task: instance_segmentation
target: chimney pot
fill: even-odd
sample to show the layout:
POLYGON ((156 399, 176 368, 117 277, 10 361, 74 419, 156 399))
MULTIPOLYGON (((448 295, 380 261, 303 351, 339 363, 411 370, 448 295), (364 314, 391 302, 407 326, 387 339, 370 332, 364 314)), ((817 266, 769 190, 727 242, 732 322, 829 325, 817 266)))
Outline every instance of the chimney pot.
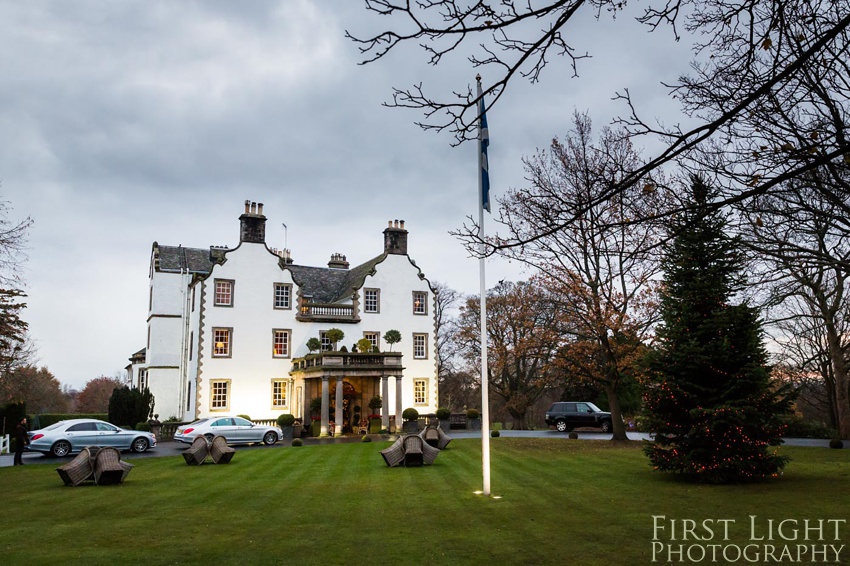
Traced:
POLYGON ((258 203, 258 209, 257 213, 260 215, 264 214, 263 213, 263 203, 258 203))
POLYGON ((245 213, 240 216, 240 242, 257 243, 265 244, 265 226, 266 218, 261 214, 262 210, 262 204, 260 204, 260 214, 257 214, 257 203, 246 199, 245 204, 245 213))
POLYGON ((392 228, 392 220, 389 220, 388 223, 388 228, 392 228))
POLYGON ((388 226, 384 231, 384 252, 388 254, 407 255, 407 237, 408 233, 404 226, 404 220, 397 220, 389 221, 388 226))

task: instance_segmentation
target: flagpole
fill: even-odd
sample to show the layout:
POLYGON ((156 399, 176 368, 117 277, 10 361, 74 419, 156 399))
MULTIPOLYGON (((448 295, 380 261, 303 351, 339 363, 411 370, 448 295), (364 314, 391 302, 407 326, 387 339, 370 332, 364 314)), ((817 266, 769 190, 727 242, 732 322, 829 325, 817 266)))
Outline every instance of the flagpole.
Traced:
MULTIPOLYGON (((486 134, 489 142, 489 132, 485 132, 481 122, 484 118, 484 107, 480 75, 476 75, 477 89, 480 110, 478 131, 479 137, 478 150, 478 185, 479 221, 480 257, 479 261, 480 273, 480 325, 481 347, 481 383, 482 405, 482 459, 483 481, 483 495, 491 496, 490 482, 489 403, 489 388, 487 350, 486 295, 485 259, 486 247, 483 240, 484 236, 484 171, 488 171, 488 163, 484 162, 485 156, 484 135, 486 134)), ((486 197, 489 204, 489 193, 486 197)))

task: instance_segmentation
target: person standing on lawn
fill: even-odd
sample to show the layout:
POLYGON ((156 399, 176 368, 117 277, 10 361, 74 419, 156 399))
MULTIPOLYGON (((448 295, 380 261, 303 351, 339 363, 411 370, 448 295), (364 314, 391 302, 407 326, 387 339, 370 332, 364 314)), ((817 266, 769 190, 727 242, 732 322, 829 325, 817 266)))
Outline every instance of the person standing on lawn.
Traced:
POLYGON ((23 465, 22 456, 25 446, 29 444, 29 439, 27 433, 27 421, 26 417, 23 417, 16 427, 16 441, 14 461, 14 466, 23 465))

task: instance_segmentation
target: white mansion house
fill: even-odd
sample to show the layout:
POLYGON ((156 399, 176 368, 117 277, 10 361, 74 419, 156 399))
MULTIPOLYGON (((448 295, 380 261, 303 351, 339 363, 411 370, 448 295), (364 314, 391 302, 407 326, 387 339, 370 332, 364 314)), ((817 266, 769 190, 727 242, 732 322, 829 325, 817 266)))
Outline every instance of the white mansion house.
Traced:
POLYGON ((305 420, 322 418, 322 434, 348 432, 371 412, 367 405, 374 396, 381 396, 383 426, 400 421, 403 408, 414 407, 422 414, 437 410, 434 294, 427 279, 407 254, 407 232, 402 221, 391 221, 384 231, 384 252, 351 269, 344 255, 333 254, 326 268, 295 265, 288 250, 279 251, 266 247, 264 205, 246 201, 240 220, 240 241, 238 247, 198 249, 160 245, 154 241, 151 255, 147 347, 130 357, 129 376, 134 386, 149 388, 155 398, 155 411, 163 418, 174 416, 186 420, 218 414, 245 414, 256 420, 273 419, 286 412, 305 420), (333 327, 345 332, 335 352, 325 333, 333 327), (363 337, 369 340, 377 352, 357 352, 353 346, 363 337), (398 330, 402 340, 393 346, 382 339, 387 330, 398 330), (322 350, 311 353, 306 344, 312 336, 321 340, 322 350), (309 413, 312 399, 321 398, 321 413, 309 413))

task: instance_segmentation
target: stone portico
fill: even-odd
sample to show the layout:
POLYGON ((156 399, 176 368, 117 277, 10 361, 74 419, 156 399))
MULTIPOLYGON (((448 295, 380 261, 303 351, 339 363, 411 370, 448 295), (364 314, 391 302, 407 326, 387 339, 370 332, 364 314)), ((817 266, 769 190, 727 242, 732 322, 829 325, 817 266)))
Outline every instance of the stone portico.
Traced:
POLYGON ((369 399, 379 395, 384 402, 381 411, 382 428, 389 430, 391 413, 395 417, 395 423, 401 423, 402 403, 402 383, 403 373, 402 352, 366 353, 327 351, 295 359, 290 374, 296 383, 303 383, 305 392, 301 414, 312 417, 309 407, 312 399, 321 397, 321 418, 320 437, 330 436, 331 410, 334 406, 333 423, 333 435, 340 436, 357 425, 353 407, 361 407, 360 419, 367 417, 369 399), (392 413, 387 403, 391 384, 394 388, 395 407, 392 413), (333 405, 330 400, 333 388, 333 405))

